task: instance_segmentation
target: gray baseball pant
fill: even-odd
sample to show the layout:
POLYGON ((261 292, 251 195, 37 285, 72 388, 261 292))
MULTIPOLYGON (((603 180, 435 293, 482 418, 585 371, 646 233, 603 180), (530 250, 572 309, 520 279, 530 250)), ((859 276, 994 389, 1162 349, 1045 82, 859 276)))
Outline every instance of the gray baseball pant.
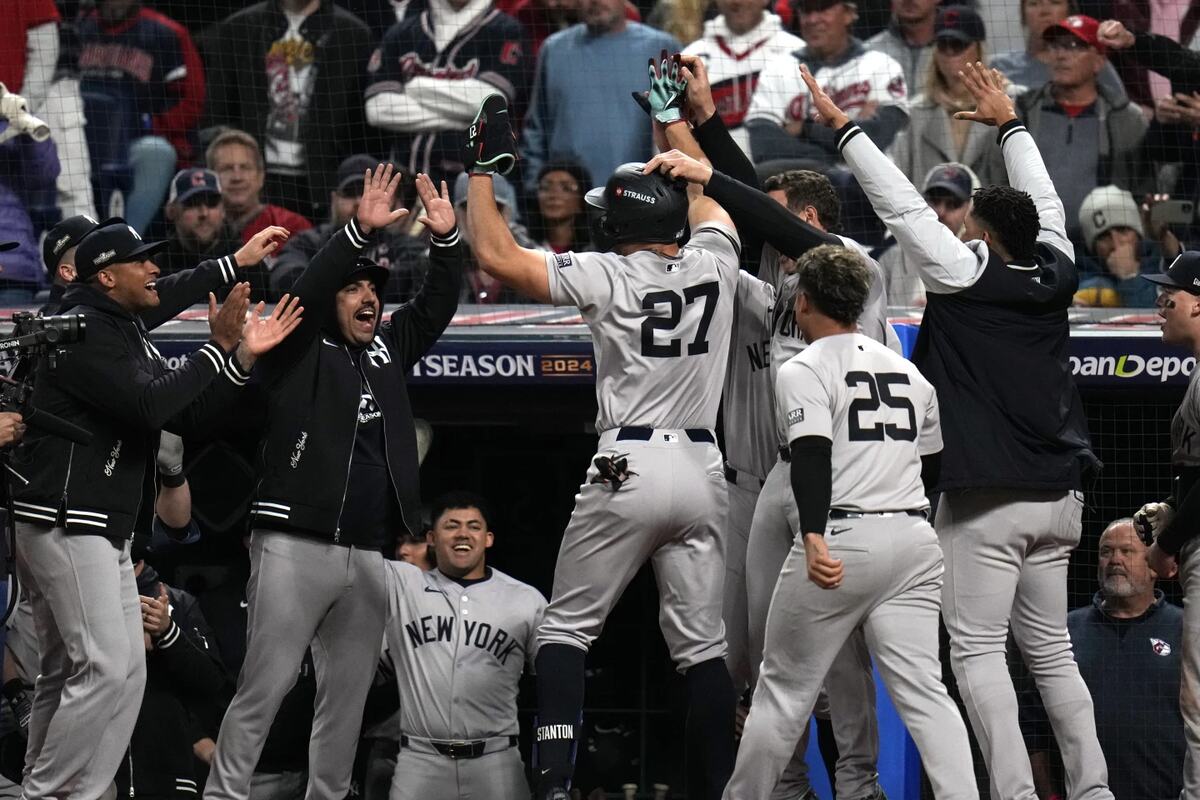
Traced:
MULTIPOLYGON (((861 629, 851 634, 827 676, 815 709, 816 713, 830 718, 839 750, 835 781, 839 799, 852 800, 873 796, 877 782, 878 734, 873 673, 869 654, 861 629)), ((790 463, 779 460, 769 473, 756 506, 746 555, 748 580, 749 645, 753 679, 757 681, 762 660, 768 613, 778 577, 799 532, 799 515, 790 481, 790 463)), ((811 788, 805 755, 808 747, 809 726, 805 726, 794 755, 771 796, 772 800, 793 800, 811 788)))
POLYGON ((1184 546, 1179 555, 1179 577, 1184 589, 1184 607, 1181 673, 1180 708, 1184 724, 1184 732, 1187 749, 1185 754, 1182 790, 1180 794, 1180 800, 1200 800, 1200 560, 1200 539, 1193 539, 1184 546))
MULTIPOLYGON (((728 515, 724 533, 725 577, 724 581, 723 618, 728 649, 726 661, 735 688, 739 693, 752 684, 753 667, 751 663, 749 643, 748 596, 746 562, 748 541, 755 508, 762 484, 760 479, 748 473, 738 472, 734 480, 727 480, 728 496, 728 515)), ((735 476, 727 472, 727 478, 735 476)))
POLYGON ((45 527, 17 522, 17 573, 30 599, 38 638, 39 674, 35 682, 22 795, 27 800, 50 798, 97 800, 109 788, 131 738, 140 708, 146 677, 145 650, 140 606, 128 543, 117 544, 99 535, 67 534, 62 527, 45 527))
POLYGON ((625 588, 646 561, 652 562, 659 593, 659 623, 672 658, 680 672, 709 660, 726 657, 726 646, 721 612, 724 571, 722 540, 726 524, 728 496, 721 455, 714 443, 692 442, 683 430, 656 429, 650 441, 617 440, 617 429, 602 432, 597 453, 601 455, 625 455, 630 470, 636 474, 615 493, 609 485, 591 482, 599 473, 594 463, 589 469, 561 544, 555 568, 552 597, 538 631, 538 645, 563 644, 587 651, 625 588))
POLYGON ((236 694, 223 720, 204 797, 245 800, 267 733, 301 663, 306 648, 312 647, 317 687, 309 755, 307 800, 342 800, 348 792, 365 700, 381 649, 387 609, 383 557, 379 551, 336 545, 315 539, 265 530, 254 530, 250 549, 251 573, 247 588, 248 616, 247 647, 236 694))
POLYGON ((951 638, 951 662, 961 695, 988 767, 992 800, 1032 800, 1036 798, 1030 764, 1018 722, 1018 702, 1006 663, 1006 640, 1010 628, 1042 698, 1061 752, 1070 800, 1101 800, 1114 797, 1107 787, 1107 766, 1097 739, 1092 700, 1074 659, 1066 625, 1068 561, 1081 536, 1082 494, 1072 491, 971 490, 943 493, 935 523, 947 567, 942 593, 943 617, 951 638))
POLYGON ((389 800, 528 800, 531 793, 518 748, 513 747, 471 759, 452 759, 443 755, 418 752, 406 747, 399 750, 389 800))
POLYGON ((943 559, 933 529, 922 518, 894 515, 837 521, 838 533, 826 536, 831 555, 844 562, 845 576, 839 589, 824 590, 808 579, 803 542, 796 542, 786 558, 773 595, 767 625, 763 663, 733 776, 723 797, 727 800, 767 800, 782 774, 813 711, 823 681, 856 628, 863 628, 868 646, 900 717, 915 740, 937 800, 978 800, 965 724, 941 681, 941 668, 938 656, 938 619, 943 559))

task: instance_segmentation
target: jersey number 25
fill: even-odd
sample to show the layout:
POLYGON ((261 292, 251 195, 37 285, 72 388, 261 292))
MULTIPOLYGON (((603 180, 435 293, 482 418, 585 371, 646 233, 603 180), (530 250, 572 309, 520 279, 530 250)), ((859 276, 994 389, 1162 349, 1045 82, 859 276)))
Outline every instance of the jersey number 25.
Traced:
POLYGON ((668 309, 668 316, 647 316, 641 327, 641 347, 643 356, 651 358, 671 358, 682 356, 682 338, 673 338, 662 344, 656 340, 656 331, 674 331, 679 326, 686 306, 690 307, 698 298, 704 301, 695 339, 687 345, 687 355, 697 355, 709 352, 709 344, 706 338, 711 321, 716 309, 719 292, 719 282, 712 281, 685 288, 681 294, 671 290, 652 292, 642 297, 642 310, 655 313, 659 306, 666 305, 668 309))
POLYGON ((857 397, 849 404, 848 437, 850 441, 882 441, 886 438, 903 441, 914 441, 916 437, 916 417, 914 408, 909 398, 891 394, 892 385, 911 385, 908 376, 902 373, 882 373, 874 374, 863 371, 850 371, 844 377, 849 388, 865 385, 870 393, 867 397, 857 397), (871 414, 879 410, 881 403, 891 409, 906 410, 908 419, 908 427, 898 424, 877 422, 869 427, 863 424, 862 414, 871 414))

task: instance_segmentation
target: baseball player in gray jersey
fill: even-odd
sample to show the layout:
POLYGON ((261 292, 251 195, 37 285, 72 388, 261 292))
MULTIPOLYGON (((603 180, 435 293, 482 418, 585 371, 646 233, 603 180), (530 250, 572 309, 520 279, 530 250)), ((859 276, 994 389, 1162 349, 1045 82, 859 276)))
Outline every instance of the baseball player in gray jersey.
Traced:
MULTIPOLYGON (((899 352, 899 342, 887 321, 883 273, 857 242, 828 232, 826 226, 837 227, 840 210, 836 194, 826 177, 810 171, 795 171, 782 175, 787 210, 757 190, 732 180, 677 150, 657 156, 650 166, 662 166, 669 174, 701 185, 730 208, 736 223, 797 256, 825 242, 855 249, 872 273, 871 291, 859 322, 859 330, 899 352)), ((786 424, 770 402, 767 410, 776 427, 771 447, 780 454, 765 481, 754 510, 745 559, 745 573, 757 579, 747 581, 748 641, 752 674, 756 679, 773 582, 800 528, 788 475, 786 424)), ((869 657, 861 633, 855 633, 829 677, 829 712, 838 746, 837 786, 839 796, 853 800, 878 796, 876 764, 878 749, 873 677, 869 657)), ((806 346, 795 325, 793 310, 798 280, 791 273, 794 263, 769 244, 763 247, 761 272, 783 276, 778 289, 745 274, 739 283, 739 320, 760 319, 770 332, 770 369, 773 379, 780 366, 806 346)), ((783 800, 805 796, 810 789, 805 753, 807 746, 807 727, 794 757, 771 797, 783 800)))
MULTIPOLYGON (((1180 800, 1197 800, 1200 796, 1200 565, 1197 561, 1197 533, 1200 529, 1200 493, 1197 489, 1197 480, 1200 476, 1200 370, 1193 370, 1182 402, 1171 423, 1171 461, 1175 472, 1172 496, 1165 501, 1145 504, 1133 517, 1144 541, 1153 542, 1147 553, 1148 561, 1159 577, 1168 578, 1178 571, 1185 593, 1180 704, 1187 747, 1180 800)), ((1179 255, 1165 274, 1145 277, 1164 287, 1157 302, 1164 343, 1188 346, 1194 355, 1200 354, 1200 252, 1190 251, 1179 255)))
MULTIPOLYGON (((580 491, 558 555, 551 601, 538 634, 537 670, 539 703, 535 762, 539 798, 566 798, 582 706, 585 655, 627 584, 647 560, 653 565, 660 593, 660 624, 673 660, 686 677, 689 709, 685 737, 689 797, 715 800, 727 780, 732 764, 734 691, 724 660, 726 650, 721 613, 724 568, 721 543, 727 505, 722 459, 713 432, 728 355, 731 316, 739 270, 739 239, 730 219, 716 203, 635 164, 624 165, 586 198, 595 211, 594 232, 606 252, 557 254, 518 247, 496 208, 489 170, 512 152, 511 133, 502 101, 494 95, 484 105, 468 136, 468 159, 472 167, 468 199, 475 257, 488 274, 542 302, 577 306, 592 332, 596 358, 599 446, 580 491), (675 243, 689 222, 693 236, 684 248, 675 243)), ((651 102, 659 126, 679 118, 678 108, 663 100, 672 94, 652 85, 651 102)))
POLYGON ((857 330, 872 277, 860 255, 846 248, 821 246, 800 257, 795 312, 797 324, 809 347, 780 367, 776 389, 777 407, 787 420, 791 478, 802 531, 785 560, 769 610, 763 664, 734 773, 724 796, 731 799, 769 798, 812 712, 822 682, 854 631, 861 628, 895 704, 917 744, 937 800, 977 798, 965 726, 941 681, 937 634, 942 561, 938 540, 927 520, 922 457, 932 466, 942 445, 935 391, 910 362, 857 330))
POLYGON ((1074 798, 1108 800, 1107 767, 1097 739, 1091 697, 1075 663, 1066 626, 1068 561, 1081 536, 1082 488, 1100 464, 1091 451, 1083 407, 1068 364, 1068 313, 1078 282, 1073 247, 1066 235, 1063 208, 1031 136, 1016 118, 1002 75, 969 63, 963 79, 978 107, 957 117, 996 126, 1011 186, 987 186, 975 192, 962 240, 939 221, 920 193, 801 67, 820 121, 838 130, 839 148, 877 213, 921 275, 929 294, 912 360, 937 390, 940 403, 954 411, 945 418, 945 448, 935 489, 941 493, 935 524, 946 560, 942 611, 951 640, 950 663, 989 770, 992 794, 998 800, 1033 800, 1036 793, 1018 722, 1017 699, 1007 665, 1006 641, 1010 630, 1046 704, 1074 798))
POLYGON ((400 746, 390 794, 392 800, 528 800, 529 790, 518 748, 517 694, 519 678, 526 667, 532 667, 536 648, 536 632, 547 603, 539 591, 485 564, 486 551, 493 543, 486 502, 469 492, 454 492, 439 498, 432 506, 434 524, 428 539, 437 556, 437 566, 427 572, 404 562, 388 562, 387 579, 389 603, 385 645, 397 677, 400 697, 400 746))

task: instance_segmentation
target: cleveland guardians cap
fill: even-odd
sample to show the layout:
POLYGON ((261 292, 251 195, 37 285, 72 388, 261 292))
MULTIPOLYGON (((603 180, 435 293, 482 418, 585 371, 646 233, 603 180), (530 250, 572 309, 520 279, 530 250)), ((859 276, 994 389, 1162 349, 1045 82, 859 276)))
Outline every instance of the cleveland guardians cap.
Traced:
POLYGON ((203 194, 221 197, 221 188, 218 175, 212 170, 200 168, 189 168, 178 171, 171 182, 168 199, 168 203, 185 203, 193 197, 203 194))
POLYGON ((374 170, 380 164, 379 160, 369 155, 360 154, 349 156, 340 163, 337 170, 335 190, 344 197, 362 194, 366 169, 374 170))
POLYGON ((958 163, 947 163, 934 166, 926 176, 923 193, 927 194, 934 189, 946 191, 961 201, 970 199, 974 186, 974 176, 968 168, 958 163))
POLYGON ((956 40, 964 43, 981 42, 986 39, 986 31, 983 19, 975 9, 965 5, 951 5, 942 7, 938 11, 935 26, 935 40, 956 40))
POLYGON ((76 253, 76 261, 77 281, 84 281, 96 275, 99 271, 115 264, 139 261, 143 260, 165 248, 167 243, 163 241, 144 242, 134 229, 119 218, 117 220, 100 226, 86 236, 78 246, 76 253))

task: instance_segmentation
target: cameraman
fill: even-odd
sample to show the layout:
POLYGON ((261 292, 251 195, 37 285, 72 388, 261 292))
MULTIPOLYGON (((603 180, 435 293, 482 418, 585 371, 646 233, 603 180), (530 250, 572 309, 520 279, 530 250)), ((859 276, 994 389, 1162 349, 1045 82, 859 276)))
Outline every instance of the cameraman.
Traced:
MULTIPOLYGON (((141 612, 130 554, 130 538, 140 511, 153 502, 153 480, 160 429, 187 434, 230 403, 247 378, 254 361, 285 338, 300 320, 296 303, 281 304, 264 320, 256 313, 247 318, 249 284, 237 284, 219 311, 210 295, 211 339, 176 370, 170 370, 145 333, 162 304, 155 284, 159 269, 148 259, 163 243, 145 243, 122 220, 101 226, 84 237, 75 254, 76 279, 63 298, 63 311, 85 315, 86 338, 62 349, 54 366, 45 358, 37 364, 32 406, 89 430, 95 439, 86 447, 34 429, 14 457, 14 468, 26 481, 15 486, 18 574, 30 599, 38 632, 40 661, 31 717, 23 797, 33 800, 49 797, 99 798, 111 782, 134 728, 146 675, 141 612)), ((277 246, 278 233, 259 242, 257 261, 277 246)))

